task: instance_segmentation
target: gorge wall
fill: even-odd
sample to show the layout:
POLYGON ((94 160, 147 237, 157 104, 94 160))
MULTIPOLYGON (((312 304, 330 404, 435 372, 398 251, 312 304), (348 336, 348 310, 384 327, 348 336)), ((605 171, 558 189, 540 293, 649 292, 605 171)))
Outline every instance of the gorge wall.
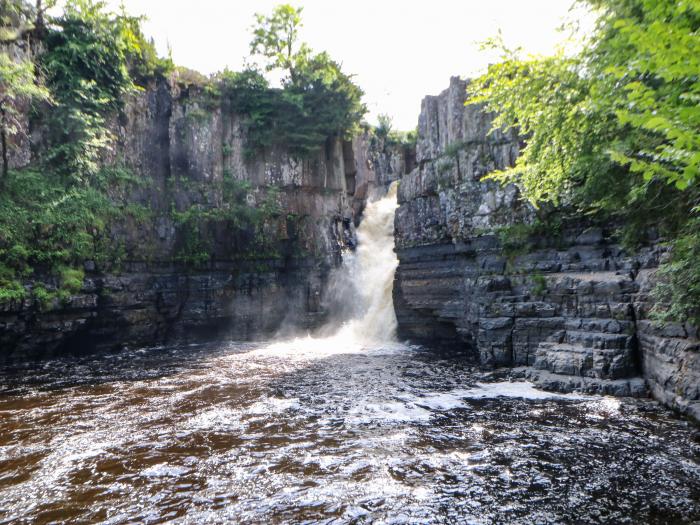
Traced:
POLYGON ((454 77, 447 91, 423 99, 418 129, 417 166, 400 181, 395 228, 399 266, 395 277, 394 298, 400 337, 442 345, 462 351, 481 365, 518 367, 518 371, 546 388, 624 395, 646 395, 647 391, 667 405, 700 420, 700 343, 697 329, 689 325, 658 325, 649 320, 649 295, 657 265, 665 253, 660 243, 653 243, 633 254, 626 253, 615 240, 613 225, 567 221, 554 231, 537 225, 534 211, 520 201, 517 188, 481 180, 487 172, 512 165, 520 149, 515 133, 489 132, 492 118, 475 105, 465 106, 466 82, 454 77))
MULTIPOLYGON (((119 265, 84 260, 85 277, 79 290, 43 305, 32 292, 22 300, 0 302, 0 359, 50 356, 72 351, 111 349, 227 337, 240 340, 270 336, 286 325, 302 331, 321 325, 327 317, 325 293, 343 251, 354 247, 356 227, 368 198, 400 178, 394 236, 399 263, 393 291, 399 336, 460 351, 485 367, 512 367, 546 388, 639 396, 649 392, 669 406, 700 419, 700 343, 697 329, 689 325, 658 325, 648 318, 655 270, 665 255, 662 243, 653 240, 635 253, 626 253, 615 239, 615 226, 568 219, 552 231, 538 223, 535 211, 520 199, 518 189, 482 179, 488 172, 514 164, 521 146, 515 132, 489 132, 492 120, 479 106, 465 105, 466 83, 454 77, 445 93, 423 99, 416 150, 384 142, 368 129, 350 141, 330 138, 315 154, 300 160, 281 147, 249 152, 243 119, 221 104, 212 104, 202 87, 173 77, 158 79, 126 101, 124 110, 111 122, 115 143, 103 160, 104 165, 125 168, 138 182, 124 195, 113 196, 126 206, 136 205, 149 212, 138 221, 127 213, 111 225, 109 242, 121 248, 119 265), (190 230, 182 219, 193 209, 204 215, 234 205, 246 210, 267 210, 253 229, 211 223, 190 230), (186 260, 205 243, 207 256, 186 260)), ((31 165, 43 148, 42 126, 33 121, 27 108, 21 108, 20 132, 14 138, 9 162, 14 169, 31 165)), ((26 281, 25 289, 60 287, 55 276, 26 281)))
MULTIPOLYGON (((332 268, 340 262, 341 251, 354 245, 354 229, 369 194, 401 176, 412 156, 399 148, 387 147, 367 130, 352 141, 330 140, 314 155, 301 161, 280 147, 249 154, 241 118, 221 106, 208 103, 201 88, 181 81, 176 77, 160 79, 127 100, 124 111, 111 124, 116 140, 103 164, 125 168, 140 182, 119 198, 127 205, 137 205, 148 211, 148 218, 137 221, 126 218, 110 224, 110 243, 121 246, 123 261, 116 267, 89 260, 84 262, 85 276, 81 290, 68 298, 41 305, 31 293, 23 300, 0 303, 0 358, 44 357, 74 351, 110 349, 184 341, 200 341, 225 336, 241 340, 269 336, 286 324, 302 330, 320 325, 325 317, 324 294, 332 268), (230 205, 227 184, 244 193, 242 206, 254 209, 273 208, 253 230, 210 226, 189 231, 179 220, 194 208, 203 213, 230 205), (183 260, 183 255, 206 242, 207 257, 193 264, 183 260)), ((25 132, 17 134, 9 159, 14 169, 29 165, 42 151, 42 130, 26 113, 21 117, 25 132)), ((38 286, 56 290, 56 278, 49 276, 24 284, 29 291, 38 286)))

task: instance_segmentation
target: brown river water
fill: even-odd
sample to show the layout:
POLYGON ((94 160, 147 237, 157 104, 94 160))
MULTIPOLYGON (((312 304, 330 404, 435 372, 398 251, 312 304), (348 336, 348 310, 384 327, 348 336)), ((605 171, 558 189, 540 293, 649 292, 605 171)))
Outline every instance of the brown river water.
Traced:
POLYGON ((0 523, 163 523, 338 524, 647 523, 700 523, 700 443, 697 428, 652 401, 546 393, 506 377, 479 373, 458 356, 448 357, 393 341, 395 322, 391 300, 391 281, 396 262, 391 247, 391 222, 396 202, 388 197, 369 206, 358 235, 360 244, 356 254, 347 258, 346 271, 351 278, 338 282, 363 283, 362 290, 340 290, 340 296, 353 297, 356 308, 347 322, 328 327, 325 334, 266 343, 227 342, 208 345, 153 348, 6 366, 0 369, 0 523))
POLYGON ((486 523, 693 523, 700 519, 700 446, 694 428, 652 402, 549 394, 527 385, 485 378, 455 358, 441 358, 418 348, 394 343, 371 347, 345 345, 333 340, 300 340, 270 345, 229 343, 213 346, 164 348, 52 361, 3 370, 0 383, 0 523, 486 523))

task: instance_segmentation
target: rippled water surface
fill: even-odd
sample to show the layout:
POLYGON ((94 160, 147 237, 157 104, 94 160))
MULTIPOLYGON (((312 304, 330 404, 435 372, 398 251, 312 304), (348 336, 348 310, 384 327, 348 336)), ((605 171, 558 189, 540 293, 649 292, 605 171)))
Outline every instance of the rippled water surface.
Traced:
POLYGON ((595 397, 557 396, 533 389, 530 385, 480 376, 456 358, 443 358, 399 343, 368 347, 341 344, 337 339, 303 340, 274 344, 237 344, 148 350, 52 361, 0 371, 0 522, 217 523, 690 523, 700 519, 699 443, 694 428, 651 402, 595 397))

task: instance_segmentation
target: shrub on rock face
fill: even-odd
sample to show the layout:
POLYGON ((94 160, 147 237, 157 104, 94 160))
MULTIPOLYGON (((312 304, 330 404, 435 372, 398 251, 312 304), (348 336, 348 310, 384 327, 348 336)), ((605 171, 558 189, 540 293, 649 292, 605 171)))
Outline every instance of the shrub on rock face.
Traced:
POLYGON ((22 0, 3 0, 0 4, 0 57, 0 152, 2 160, 0 176, 0 188, 9 174, 9 159, 12 137, 20 133, 23 126, 21 119, 22 113, 21 109, 24 104, 49 99, 49 93, 37 76, 36 68, 29 56, 11 57, 4 46, 11 46, 16 42, 25 39, 27 35, 37 30, 37 20, 43 13, 37 13, 33 6, 22 0))
POLYGON ((0 53, 0 144, 2 159, 2 170, 0 174, 0 186, 5 183, 9 170, 9 157, 10 139, 19 132, 20 128, 18 109, 23 102, 30 101, 45 100, 49 98, 49 93, 43 86, 35 83, 35 71, 34 64, 28 60, 16 61, 12 59, 5 53, 0 53))
POLYGON ((697 218, 690 222, 680 236, 673 243, 673 250, 669 261, 662 265, 660 270, 657 274, 659 281, 653 293, 656 304, 652 312, 652 317, 662 322, 673 321, 688 321, 696 326, 700 326, 700 306, 698 299, 700 291, 700 222, 697 218))

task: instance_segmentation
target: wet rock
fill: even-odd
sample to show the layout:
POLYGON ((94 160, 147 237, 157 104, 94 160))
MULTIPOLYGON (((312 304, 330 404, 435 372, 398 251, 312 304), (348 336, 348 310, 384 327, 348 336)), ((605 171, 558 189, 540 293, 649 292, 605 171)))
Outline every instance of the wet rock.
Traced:
POLYGON ((576 239, 576 243, 581 245, 594 244, 602 243, 604 239, 603 230, 600 228, 594 227, 584 230, 576 239))
POLYGON ((608 395, 626 397, 647 397, 648 391, 644 379, 640 377, 614 380, 576 376, 569 374, 560 374, 544 371, 529 369, 526 374, 527 378, 532 381, 539 387, 545 390, 568 393, 577 392, 587 394, 608 395))

